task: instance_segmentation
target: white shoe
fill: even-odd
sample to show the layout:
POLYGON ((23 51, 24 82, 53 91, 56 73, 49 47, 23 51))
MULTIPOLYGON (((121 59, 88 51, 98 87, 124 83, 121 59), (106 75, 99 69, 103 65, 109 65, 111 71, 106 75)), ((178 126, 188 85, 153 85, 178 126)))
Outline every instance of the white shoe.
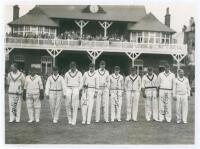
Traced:
POLYGON ((107 121, 104 122, 109 123, 108 119, 107 121))
POLYGON ((182 121, 177 121, 177 124, 180 124, 181 122, 182 121))
POLYGON ((95 121, 95 123, 99 123, 99 121, 95 121))
POLYGON ((58 121, 57 120, 53 120, 53 123, 58 123, 58 121))
POLYGON ((121 119, 116 120, 119 122, 121 122, 121 119))
POLYGON ((114 122, 114 120, 111 120, 111 122, 114 122))
POLYGON ((188 123, 183 121, 184 124, 186 124, 188 123))
POLYGON ((40 119, 36 120, 36 123, 39 123, 40 120, 38 120, 40 119))
POLYGON ((70 120, 68 120, 68 124, 72 124, 72 121, 70 120))
POLYGON ((130 121, 131 120, 127 118, 126 121, 130 121))
POLYGON ((13 120, 9 120, 9 123, 13 123, 15 121, 13 120))
POLYGON ((19 123, 20 121, 21 120, 16 120, 16 123, 19 123))
POLYGON ((28 123, 30 123, 34 122, 34 120, 29 120, 28 123))
POLYGON ((87 125, 90 125, 92 123, 88 122, 87 121, 87 125))
POLYGON ((76 125, 76 123, 74 122, 72 122, 72 125, 76 125))
POLYGON ((85 124, 87 122, 83 121, 82 120, 82 124, 85 124))

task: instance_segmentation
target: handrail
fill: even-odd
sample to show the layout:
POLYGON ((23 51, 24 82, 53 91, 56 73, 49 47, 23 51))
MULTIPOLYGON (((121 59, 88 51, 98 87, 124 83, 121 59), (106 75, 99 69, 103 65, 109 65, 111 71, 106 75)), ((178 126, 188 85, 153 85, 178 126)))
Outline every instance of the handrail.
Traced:
POLYGON ((149 43, 139 43, 116 41, 107 41, 109 40, 104 41, 86 40, 82 40, 64 39, 53 39, 35 38, 31 38, 13 37, 5 37, 5 38, 4 42, 7 44, 14 45, 18 45, 22 46, 24 45, 44 46, 48 46, 48 45, 52 46, 65 47, 69 46, 79 47, 86 47, 90 48, 95 47, 114 48, 131 49, 129 48, 144 49, 177 49, 181 50, 183 49, 185 50, 187 46, 183 44, 167 44, 149 43))

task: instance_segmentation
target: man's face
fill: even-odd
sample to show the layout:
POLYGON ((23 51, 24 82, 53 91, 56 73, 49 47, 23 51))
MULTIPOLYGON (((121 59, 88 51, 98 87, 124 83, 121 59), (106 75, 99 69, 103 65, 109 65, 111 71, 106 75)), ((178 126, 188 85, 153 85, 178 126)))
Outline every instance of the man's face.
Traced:
POLYGON ((71 70, 73 73, 76 69, 76 67, 74 66, 73 67, 72 65, 71 70))
POLYGON ((170 71, 170 67, 165 67, 165 72, 169 72, 170 71))
POLYGON ((184 75, 184 71, 180 70, 182 71, 179 71, 179 76, 181 79, 184 75))
POLYGON ((103 64, 101 64, 100 67, 101 70, 104 70, 105 69, 105 65, 103 64))
POLYGON ((35 76, 36 72, 36 69, 32 69, 31 72, 31 76, 35 76))
POLYGON ((121 72, 119 70, 115 70, 115 74, 117 75, 121 72))
POLYGON ((11 65, 10 69, 12 70, 10 71, 16 72, 17 70, 17 68, 13 65, 11 65))
POLYGON ((131 75, 135 75, 136 74, 136 70, 132 70, 131 73, 131 75))
POLYGON ((152 75, 153 73, 152 69, 151 71, 150 69, 148 72, 149 75, 152 75))
POLYGON ((90 72, 94 72, 95 68, 92 66, 90 66, 89 69, 90 72))
POLYGON ((53 73, 53 75, 57 76, 58 74, 58 70, 54 70, 53 73))

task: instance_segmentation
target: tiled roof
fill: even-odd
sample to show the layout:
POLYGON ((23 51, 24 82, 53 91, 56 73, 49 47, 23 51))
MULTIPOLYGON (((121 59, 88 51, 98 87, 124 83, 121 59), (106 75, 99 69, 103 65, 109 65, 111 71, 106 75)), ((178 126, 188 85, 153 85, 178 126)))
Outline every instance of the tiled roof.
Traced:
POLYGON ((91 20, 97 20, 116 21, 136 22, 146 15, 146 11, 144 6, 122 5, 124 6, 114 5, 102 5, 97 7, 99 7, 99 11, 96 13, 91 13, 89 9, 89 6, 85 5, 39 5, 39 6, 49 17, 54 18, 76 19, 91 20))
POLYGON ((127 30, 145 31, 149 31, 164 32, 168 32, 175 33, 175 31, 161 22, 151 13, 149 13, 136 23, 135 24, 133 23, 129 23, 127 28, 129 29, 127 30))
POLYGON ((41 8, 37 6, 35 7, 26 14, 23 16, 9 23, 9 25, 32 25, 43 26, 56 27, 60 26, 57 23, 47 16, 45 12, 42 10, 41 9, 41 8))

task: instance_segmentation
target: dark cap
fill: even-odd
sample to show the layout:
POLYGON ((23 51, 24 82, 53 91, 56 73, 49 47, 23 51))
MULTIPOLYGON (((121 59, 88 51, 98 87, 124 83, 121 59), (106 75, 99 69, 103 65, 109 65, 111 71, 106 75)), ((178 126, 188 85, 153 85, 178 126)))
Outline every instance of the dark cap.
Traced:
POLYGON ((120 71, 120 67, 119 66, 115 66, 114 69, 116 71, 120 71))
POLYGON ((53 69, 53 71, 58 71, 58 67, 56 66, 54 66, 53 69))
POLYGON ((70 64, 70 68, 76 67, 76 64, 73 60, 70 64))
POLYGON ((136 71, 136 67, 131 67, 131 71, 136 71))
POLYGON ((95 67, 95 64, 94 63, 90 63, 89 66, 90 67, 95 67))
POLYGON ((103 60, 101 60, 100 63, 100 65, 106 65, 106 62, 103 60))

